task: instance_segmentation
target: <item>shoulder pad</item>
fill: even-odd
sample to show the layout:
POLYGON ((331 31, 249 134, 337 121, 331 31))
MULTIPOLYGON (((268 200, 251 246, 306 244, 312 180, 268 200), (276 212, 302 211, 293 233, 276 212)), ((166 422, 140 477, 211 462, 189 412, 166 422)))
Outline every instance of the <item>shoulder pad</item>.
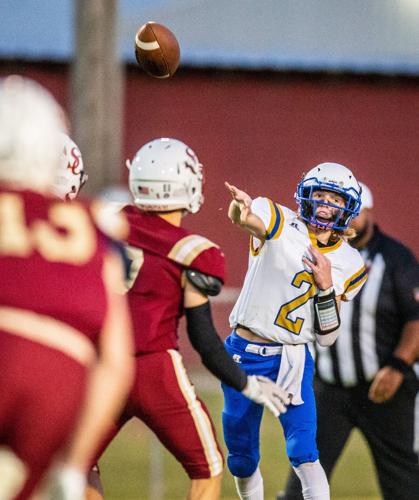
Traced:
POLYGON ((222 281, 215 277, 208 275, 196 270, 190 269, 186 269, 186 276, 189 282, 193 285, 199 290, 206 295, 212 296, 216 296, 220 293, 222 286, 222 281))

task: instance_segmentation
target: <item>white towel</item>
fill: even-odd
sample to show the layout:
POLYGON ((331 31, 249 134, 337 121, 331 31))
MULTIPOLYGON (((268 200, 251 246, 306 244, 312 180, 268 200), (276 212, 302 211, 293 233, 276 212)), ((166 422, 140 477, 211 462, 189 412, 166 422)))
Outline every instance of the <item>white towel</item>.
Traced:
POLYGON ((277 379, 277 384, 283 388, 287 393, 291 395, 291 404, 296 405, 300 405, 304 403, 301 397, 301 385, 304 373, 305 359, 305 344, 294 345, 288 344, 283 345, 280 367, 277 379))

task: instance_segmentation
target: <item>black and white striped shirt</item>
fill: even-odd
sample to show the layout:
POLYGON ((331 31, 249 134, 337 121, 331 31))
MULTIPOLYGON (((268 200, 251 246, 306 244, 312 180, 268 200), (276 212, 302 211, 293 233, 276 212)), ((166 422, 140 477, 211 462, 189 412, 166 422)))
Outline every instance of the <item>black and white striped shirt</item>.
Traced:
POLYGON ((374 234, 366 248, 361 251, 369 274, 367 282, 352 302, 341 302, 341 324, 339 338, 333 346, 326 348, 318 347, 316 363, 317 375, 322 381, 340 386, 349 387, 364 383, 370 382, 392 353, 399 342, 403 327, 406 322, 419 319, 419 265, 415 257, 409 249, 398 241, 384 234, 375 225, 374 234))

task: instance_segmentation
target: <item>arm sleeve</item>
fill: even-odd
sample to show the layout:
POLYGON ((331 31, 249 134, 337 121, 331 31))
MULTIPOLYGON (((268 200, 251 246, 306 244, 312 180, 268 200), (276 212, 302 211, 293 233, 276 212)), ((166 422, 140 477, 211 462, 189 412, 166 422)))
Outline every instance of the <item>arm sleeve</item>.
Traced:
POLYGON ((236 364, 229 355, 215 329, 212 318, 209 301, 204 304, 196 307, 186 309, 187 330, 190 341, 195 350, 200 354, 203 363, 210 372, 224 383, 239 391, 243 390, 247 383, 247 375, 236 364))

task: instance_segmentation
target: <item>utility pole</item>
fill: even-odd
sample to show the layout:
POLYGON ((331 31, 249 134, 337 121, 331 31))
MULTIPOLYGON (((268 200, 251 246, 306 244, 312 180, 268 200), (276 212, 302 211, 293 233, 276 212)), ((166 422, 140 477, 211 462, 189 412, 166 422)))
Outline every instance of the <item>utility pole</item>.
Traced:
POLYGON ((78 145, 82 153, 86 170, 89 176, 86 190, 91 194, 96 194, 106 187, 118 183, 121 177, 122 167, 123 107, 123 67, 119 58, 118 45, 118 0, 75 0, 76 11, 75 16, 75 55, 71 70, 71 105, 72 137, 78 145))

